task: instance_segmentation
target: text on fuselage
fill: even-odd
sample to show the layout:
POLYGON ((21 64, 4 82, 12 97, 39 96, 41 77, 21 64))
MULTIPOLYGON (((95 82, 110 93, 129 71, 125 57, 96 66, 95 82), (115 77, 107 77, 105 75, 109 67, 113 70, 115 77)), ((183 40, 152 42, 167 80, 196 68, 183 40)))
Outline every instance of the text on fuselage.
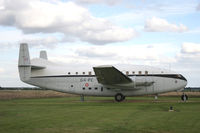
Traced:
POLYGON ((82 78, 81 77, 80 82, 93 82, 93 78, 82 78))

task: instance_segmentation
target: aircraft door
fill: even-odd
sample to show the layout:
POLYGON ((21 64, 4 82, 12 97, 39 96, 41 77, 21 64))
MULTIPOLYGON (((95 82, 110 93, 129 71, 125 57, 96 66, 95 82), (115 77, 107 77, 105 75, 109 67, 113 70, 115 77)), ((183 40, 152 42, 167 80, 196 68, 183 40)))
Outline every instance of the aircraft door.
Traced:
POLYGON ((132 76, 131 78, 134 84, 133 88, 136 88, 136 76, 132 76))
POLYGON ((154 88, 155 90, 154 85, 154 80, 153 76, 149 76, 147 75, 145 76, 146 84, 146 93, 151 94, 153 94, 155 92, 154 88))

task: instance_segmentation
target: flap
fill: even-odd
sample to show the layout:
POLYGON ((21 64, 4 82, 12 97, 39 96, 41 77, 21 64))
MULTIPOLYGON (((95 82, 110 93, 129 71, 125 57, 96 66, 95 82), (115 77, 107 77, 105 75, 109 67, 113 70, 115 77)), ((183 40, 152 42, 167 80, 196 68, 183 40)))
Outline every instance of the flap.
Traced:
POLYGON ((115 67, 111 66, 100 66, 96 67, 93 67, 95 74, 99 83, 106 85, 122 84, 127 83, 131 83, 132 81, 129 77, 125 75, 117 69, 115 67))

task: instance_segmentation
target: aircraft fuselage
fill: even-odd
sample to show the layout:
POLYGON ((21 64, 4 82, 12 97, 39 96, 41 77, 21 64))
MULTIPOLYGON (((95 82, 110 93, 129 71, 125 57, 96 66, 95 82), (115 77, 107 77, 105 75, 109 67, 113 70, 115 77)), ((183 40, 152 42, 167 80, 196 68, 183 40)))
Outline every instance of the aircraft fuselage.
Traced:
POLYGON ((133 80, 133 84, 127 85, 126 84, 119 86, 119 85, 115 87, 116 86, 105 85, 99 84, 95 76, 96 75, 86 75, 88 76, 80 75, 67 75, 45 76, 39 76, 31 77, 29 81, 26 82, 28 83, 40 87, 67 93, 84 95, 97 96, 114 96, 119 92, 126 96, 146 95, 147 94, 156 94, 173 91, 181 89, 183 89, 187 83, 187 82, 181 75, 175 74, 157 74, 153 75, 130 75, 129 77, 133 80), (145 82, 146 81, 150 81, 153 83, 150 85, 145 85, 136 84, 140 82, 145 82))

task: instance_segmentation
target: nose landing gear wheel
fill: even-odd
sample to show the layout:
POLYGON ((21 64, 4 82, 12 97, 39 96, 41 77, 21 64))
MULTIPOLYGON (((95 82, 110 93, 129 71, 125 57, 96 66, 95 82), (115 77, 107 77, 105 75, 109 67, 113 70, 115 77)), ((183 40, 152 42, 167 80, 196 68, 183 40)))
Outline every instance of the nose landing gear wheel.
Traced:
POLYGON ((188 100, 188 96, 185 94, 184 93, 181 97, 182 101, 187 101, 188 100))
POLYGON ((115 100, 118 102, 120 102, 124 100, 125 98, 125 96, 120 93, 117 93, 115 96, 115 100))

